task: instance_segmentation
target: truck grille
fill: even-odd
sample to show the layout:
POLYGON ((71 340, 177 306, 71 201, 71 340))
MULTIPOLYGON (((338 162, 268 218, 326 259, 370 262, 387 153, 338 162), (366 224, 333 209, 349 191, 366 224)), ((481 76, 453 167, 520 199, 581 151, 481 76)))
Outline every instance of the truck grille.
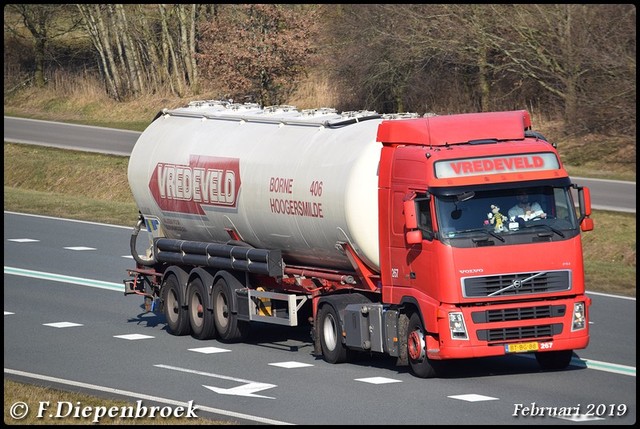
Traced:
POLYGON ((518 296, 530 294, 546 293, 569 290, 571 286, 571 282, 570 271, 565 270, 561 271, 535 272, 508 274, 493 276, 467 277, 462 279, 463 295, 468 298, 495 296, 501 297, 506 296, 518 296))
POLYGON ((521 327, 503 328, 482 330, 478 330, 477 333, 478 340, 491 342, 504 341, 511 341, 524 339, 547 338, 560 334, 562 331, 562 324, 553 324, 549 325, 544 325, 521 327))
POLYGON ((476 324, 497 322, 538 319, 554 317, 563 317, 567 309, 565 305, 546 305, 548 306, 543 306, 519 308, 514 308, 491 310, 472 312, 472 319, 476 324))

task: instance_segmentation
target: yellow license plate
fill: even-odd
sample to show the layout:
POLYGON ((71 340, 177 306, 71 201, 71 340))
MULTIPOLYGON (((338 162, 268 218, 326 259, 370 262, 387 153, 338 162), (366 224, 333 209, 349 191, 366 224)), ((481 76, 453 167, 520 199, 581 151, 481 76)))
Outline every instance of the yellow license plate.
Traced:
POLYGON ((526 342, 528 343, 523 343, 511 344, 505 345, 505 353, 517 353, 533 351, 537 351, 539 348, 538 342, 526 342))

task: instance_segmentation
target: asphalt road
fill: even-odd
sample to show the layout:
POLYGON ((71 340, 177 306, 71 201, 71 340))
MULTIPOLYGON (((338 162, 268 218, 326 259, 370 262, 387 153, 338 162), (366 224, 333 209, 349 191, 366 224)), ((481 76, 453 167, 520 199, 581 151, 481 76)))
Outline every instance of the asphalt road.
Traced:
MULTIPOLYGON (((138 132, 96 127, 10 117, 4 116, 4 141, 19 143, 40 145, 100 153, 129 156, 134 145, 140 133, 138 132)), ((579 177, 572 177, 573 181, 580 185, 589 187, 591 191, 593 209, 636 213, 636 182, 630 182, 594 179, 579 177)))
POLYGON ((569 370, 541 372, 535 360, 523 355, 452 362, 445 376, 435 379, 419 379, 394 366, 394 360, 386 357, 364 357, 354 362, 334 366, 314 357, 307 327, 256 326, 245 343, 229 344, 214 340, 204 341, 167 334, 163 316, 144 312, 141 297, 124 296, 122 281, 134 263, 129 254, 128 241, 132 228, 4 212, 4 378, 29 381, 55 387, 141 402, 142 406, 182 407, 196 406, 198 416, 249 424, 371 425, 496 425, 587 424, 630 425, 636 422, 636 299, 589 293, 593 301, 590 311, 591 342, 586 349, 577 351, 569 370))
POLYGON ((10 117, 4 116, 4 141, 18 143, 38 145, 107 154, 129 156, 141 132, 132 131, 47 121, 10 117))

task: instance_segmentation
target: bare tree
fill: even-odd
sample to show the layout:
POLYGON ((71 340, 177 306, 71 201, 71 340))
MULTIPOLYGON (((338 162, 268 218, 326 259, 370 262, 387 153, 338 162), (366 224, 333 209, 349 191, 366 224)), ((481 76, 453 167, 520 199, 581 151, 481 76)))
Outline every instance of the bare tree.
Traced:
POLYGON ((329 20, 327 24, 333 36, 330 46, 330 55, 336 58, 334 73, 336 77, 345 76, 344 82, 357 88, 366 107, 390 111, 445 111, 454 99, 456 111, 469 110, 490 110, 493 106, 493 79, 500 64, 495 61, 496 51, 492 44, 491 33, 495 28, 493 16, 495 12, 489 5, 427 4, 374 4, 370 5, 344 5, 327 15, 329 20))
POLYGON ((129 19, 122 4, 114 5, 115 10, 114 19, 118 32, 121 36, 118 44, 122 49, 123 63, 126 67, 128 73, 130 86, 134 96, 141 95, 144 85, 142 74, 140 57, 138 47, 134 45, 132 35, 133 31, 130 27, 129 19))
POLYGON ((179 95, 184 95, 186 83, 184 80, 184 75, 182 65, 178 60, 175 45, 172 34, 170 30, 170 17, 164 4, 158 4, 160 14, 161 32, 161 54, 162 62, 161 67, 168 71, 170 78, 170 84, 173 92, 179 95))
POLYGON ((334 58, 331 68, 331 73, 344 83, 342 90, 345 94, 353 93, 352 97, 344 99, 342 108, 352 109, 357 107, 384 112, 405 112, 405 102, 410 80, 420 65, 412 48, 410 35, 406 33, 407 27, 397 17, 396 10, 390 5, 349 4, 347 5, 324 5, 324 15, 330 37, 322 54, 334 58))
MULTIPOLYGON (((509 63, 509 72, 537 83, 542 90, 554 97, 564 106, 563 114, 568 132, 592 131, 599 122, 591 115, 583 115, 585 106, 592 104, 594 90, 601 86, 607 87, 607 91, 616 90, 609 82, 611 75, 621 78, 620 73, 624 73, 624 80, 629 82, 630 72, 635 76, 635 7, 631 5, 556 4, 552 5, 512 5, 508 13, 500 17, 500 25, 510 29, 512 38, 504 38, 497 42, 509 63), (602 54, 613 50, 619 54, 618 58, 602 54), (623 64, 632 58, 633 64, 623 64)), ((627 86, 624 91, 628 98, 632 88, 627 86)), ((632 89, 635 95, 635 83, 632 89)))
POLYGON ((502 5, 473 4, 449 4, 439 6, 433 20, 426 22, 422 20, 416 22, 424 22, 422 29, 417 29, 424 44, 432 51, 436 53, 438 58, 442 58, 449 67, 462 70, 464 74, 460 78, 468 81, 471 99, 476 100, 474 110, 488 111, 496 108, 496 81, 505 66, 498 56, 499 52, 496 48, 495 41, 496 34, 500 34, 503 30, 496 26, 496 17, 504 13, 502 5), (424 24, 432 27, 430 31, 425 31, 424 24), (424 38, 423 34, 429 35, 424 38))
POLYGON ((198 41, 198 21, 202 10, 208 10, 210 5, 193 4, 189 5, 176 4, 171 7, 160 3, 157 7, 159 13, 160 39, 156 42, 160 60, 159 68, 162 75, 168 76, 167 82, 173 93, 182 96, 189 93, 196 94, 200 92, 199 70, 196 61, 196 52, 198 41))
POLYGON ((220 6, 216 21, 203 23, 201 28, 202 32, 197 56, 202 74, 211 80, 215 80, 228 97, 260 103, 266 105, 282 103, 294 89, 297 82, 304 74, 306 64, 313 52, 314 5, 254 4, 241 4, 220 6))
POLYGON ((49 54, 48 49, 53 40, 66 35, 78 28, 79 21, 72 12, 72 5, 44 4, 6 4, 5 9, 5 30, 10 32, 19 37, 24 36, 12 22, 7 19, 7 13, 15 13, 20 17, 23 25, 29 32, 32 38, 35 59, 34 64, 33 79, 36 86, 41 87, 46 84, 45 71, 45 61, 49 54))
POLYGON ((162 90, 181 97, 206 91, 244 101, 258 101, 264 105, 284 103, 311 67, 327 75, 333 87, 339 87, 340 110, 364 108, 384 112, 450 112, 541 107, 548 117, 561 116, 569 133, 594 131, 636 133, 636 16, 634 4, 320 4, 139 4, 5 5, 5 88, 11 60, 16 65, 19 55, 7 54, 7 47, 21 54, 24 39, 33 43, 34 59, 26 59, 37 86, 45 83, 45 67, 57 60, 55 49, 65 49, 65 42, 58 43, 81 19, 90 41, 107 93, 119 101, 162 90))
POLYGON ((135 98, 144 93, 168 90, 179 96, 199 92, 198 71, 196 65, 195 52, 197 43, 196 22, 201 5, 147 5, 135 4, 131 5, 115 4, 101 5, 93 4, 89 5, 79 4, 78 8, 84 21, 86 29, 100 58, 100 66, 110 95, 119 100, 135 98))
POLYGON ((176 4, 176 12, 179 32, 178 43, 181 61, 182 61, 188 83, 195 92, 198 92, 198 76, 196 62, 196 15, 198 5, 194 4, 188 5, 176 4))
POLYGON ((162 87, 163 83, 168 81, 169 77, 166 68, 162 67, 159 52, 159 45, 156 34, 155 27, 156 20, 149 18, 143 9, 146 5, 136 4, 132 12, 137 17, 138 25, 132 34, 133 42, 137 47, 146 46, 146 49, 139 49, 139 56, 140 68, 143 78, 146 82, 148 92, 156 92, 162 87))
POLYGON ((103 72, 103 76, 106 84, 108 94, 116 100, 123 100, 120 74, 116 65, 115 58, 110 38, 109 26, 105 24, 103 16, 103 11, 100 5, 90 5, 78 4, 77 7, 83 19, 84 24, 99 55, 103 72))

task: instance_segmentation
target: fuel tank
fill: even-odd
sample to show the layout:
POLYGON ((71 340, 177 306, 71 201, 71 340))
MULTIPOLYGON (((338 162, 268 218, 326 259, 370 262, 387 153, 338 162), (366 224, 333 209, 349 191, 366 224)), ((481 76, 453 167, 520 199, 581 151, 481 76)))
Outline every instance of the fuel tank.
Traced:
POLYGON ((141 135, 131 153, 128 169, 128 180, 135 202, 147 221, 153 220, 165 238, 224 243, 235 237, 257 248, 280 249, 286 264, 315 266, 333 269, 351 269, 352 265, 338 244, 348 242, 366 265, 374 271, 379 269, 378 212, 378 167, 382 144, 376 141, 378 126, 384 120, 380 114, 366 111, 337 113, 334 109, 298 110, 290 106, 263 108, 253 104, 238 104, 216 101, 200 101, 181 108, 162 111, 141 135))

